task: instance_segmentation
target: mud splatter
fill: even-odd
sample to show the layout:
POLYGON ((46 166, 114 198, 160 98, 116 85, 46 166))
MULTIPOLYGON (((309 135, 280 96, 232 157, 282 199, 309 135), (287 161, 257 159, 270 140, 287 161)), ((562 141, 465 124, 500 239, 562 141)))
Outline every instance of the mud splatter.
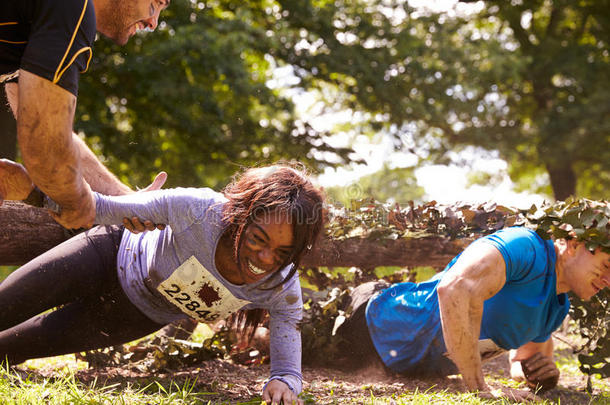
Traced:
POLYGON ((215 289, 206 282, 199 291, 198 294, 199 298, 207 305, 205 306, 211 307, 214 302, 221 300, 217 290, 215 289))
POLYGON ((298 296, 294 295, 287 295, 285 299, 288 304, 291 305, 292 305, 298 301, 298 296))

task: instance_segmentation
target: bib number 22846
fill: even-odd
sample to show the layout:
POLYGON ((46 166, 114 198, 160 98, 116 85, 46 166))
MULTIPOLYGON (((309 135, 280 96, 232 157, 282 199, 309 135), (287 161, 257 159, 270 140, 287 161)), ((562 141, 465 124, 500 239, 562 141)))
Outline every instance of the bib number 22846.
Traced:
POLYGON ((209 322, 218 320, 220 315, 219 313, 213 313, 209 310, 199 309, 201 307, 201 303, 197 300, 193 300, 189 294, 181 290, 180 286, 176 284, 171 284, 170 289, 165 289, 164 292, 168 295, 173 298, 174 302, 179 306, 189 311, 194 311, 198 316, 201 319, 209 322))
POLYGON ((237 298, 193 256, 192 256, 183 263, 165 280, 158 285, 157 290, 184 313, 202 322, 211 322, 225 318, 249 303, 249 301, 237 298))

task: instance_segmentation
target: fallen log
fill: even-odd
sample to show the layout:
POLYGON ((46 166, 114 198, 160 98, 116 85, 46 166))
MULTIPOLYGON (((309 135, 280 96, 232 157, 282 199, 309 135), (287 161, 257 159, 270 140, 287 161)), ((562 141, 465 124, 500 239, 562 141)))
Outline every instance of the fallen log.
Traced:
POLYGON ((370 269, 380 266, 398 266, 405 267, 430 266, 439 269, 444 268, 448 262, 475 239, 469 238, 451 239, 445 236, 427 236, 415 238, 381 239, 376 240, 357 237, 340 240, 332 240, 324 237, 312 251, 303 258, 302 265, 306 267, 356 267, 364 269, 370 269))
MULTIPOLYGON (((400 266, 404 267, 427 266, 442 268, 473 239, 469 238, 452 239, 445 236, 428 236, 424 237, 375 240, 357 237, 338 240, 323 238, 314 249, 305 256, 302 264, 307 267, 348 267, 371 268, 378 266, 400 266)), ((52 219, 45 209, 30 206, 19 202, 7 201, 0 208, 0 265, 21 265, 69 238, 71 234, 52 219)))
POLYGON ((52 219, 46 209, 29 206, 21 202, 5 201, 0 207, 0 265, 21 265, 71 237, 70 233, 52 219))

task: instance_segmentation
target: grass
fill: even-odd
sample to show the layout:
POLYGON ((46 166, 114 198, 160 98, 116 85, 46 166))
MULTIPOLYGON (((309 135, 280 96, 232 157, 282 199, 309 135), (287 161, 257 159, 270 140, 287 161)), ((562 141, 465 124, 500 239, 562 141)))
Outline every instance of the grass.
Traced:
MULTIPOLYGON (((44 360, 37 360, 39 367, 53 367, 53 377, 42 377, 38 374, 28 374, 24 369, 34 370, 34 363, 16 370, 0 369, 0 403, 5 404, 181 404, 223 404, 229 402, 212 398, 218 398, 218 393, 200 391, 196 380, 187 380, 180 383, 168 380, 164 383, 154 382, 141 386, 131 383, 102 385, 95 381, 86 385, 74 378, 79 366, 62 366, 61 358, 50 358, 45 365, 44 360)), ((509 404, 506 399, 489 400, 480 398, 473 393, 457 392, 452 388, 444 388, 433 385, 426 389, 417 388, 389 394, 386 387, 375 384, 365 384, 352 389, 346 397, 344 382, 334 379, 313 383, 301 396, 306 404, 368 404, 372 405, 387 404, 399 405, 438 404, 464 404, 468 405, 489 404, 509 404)), ((493 385, 500 384, 519 388, 519 384, 501 375, 487 376, 487 380, 493 385)), ((603 404, 610 404, 610 394, 601 389, 602 394, 585 402, 592 405, 603 404)), ((261 405, 261 398, 257 396, 244 401, 230 402, 238 405, 261 405)), ((545 399, 538 404, 570 404, 575 402, 545 399)), ((563 358, 561 363, 568 363, 563 358)))
MULTIPOLYGON (((232 384, 216 386, 211 375, 208 381, 198 381, 196 377, 175 379, 163 377, 154 382, 157 376, 140 383, 126 379, 103 384, 95 380, 89 383, 80 381, 76 374, 88 368, 85 362, 75 360, 73 355, 27 361, 16 369, 0 369, 0 404, 195 404, 212 405, 229 403, 243 405, 260 405, 261 400, 256 387, 250 386, 252 394, 240 400, 230 402, 222 398, 232 384)), ((309 384, 301 396, 306 404, 365 404, 369 405, 388 404, 398 405, 407 404, 464 404, 468 405, 489 404, 508 404, 506 399, 493 400, 483 399, 471 393, 458 392, 452 381, 441 386, 426 380, 414 383, 386 382, 382 383, 350 384, 328 371, 327 378, 309 378, 309 384)), ((596 376, 592 378, 592 385, 599 395, 591 397, 582 392, 584 381, 576 357, 566 345, 558 341, 556 362, 563 376, 573 377, 574 383, 560 382, 560 387, 554 390, 552 397, 543 399, 539 404, 573 404, 610 405, 610 382, 596 376)), ((490 385, 497 387, 501 385, 517 388, 522 386, 509 378, 506 371, 499 368, 487 373, 486 379, 490 385)), ((200 324, 193 335, 193 341, 201 342, 213 333, 206 325, 200 324)), ((429 278, 431 270, 420 267, 417 271, 417 280, 429 278)), ((0 268, 0 274, 10 272, 13 268, 0 268)), ((378 271, 393 272, 395 268, 386 268, 378 271)))
MULTIPOLYGON (((197 375, 186 373, 186 379, 160 375, 144 380, 116 378, 110 383, 103 384, 96 380, 86 383, 79 379, 78 373, 86 370, 86 363, 74 360, 73 354, 44 359, 31 360, 14 369, 0 369, 0 404, 197 404, 210 405, 223 404, 258 405, 262 403, 256 387, 250 384, 252 394, 238 400, 227 401, 226 393, 232 390, 233 383, 243 383, 236 375, 234 379, 229 375, 230 384, 214 383, 213 375, 207 374, 198 377, 208 381, 197 381, 197 375)), ((314 375, 309 369, 308 384, 301 397, 306 404, 362 404, 371 405, 390 404, 394 405, 413 404, 464 404, 468 405, 489 404, 509 404, 507 399, 483 399, 472 393, 460 392, 459 378, 431 381, 390 380, 378 382, 365 374, 354 377, 316 369, 314 375)), ((576 357, 558 341, 556 361, 562 373, 561 385, 546 396, 538 404, 565 404, 610 405, 610 382, 593 376, 592 383, 597 396, 592 397, 583 392, 584 380, 579 370, 576 357)), ((505 368, 493 366, 486 369, 486 381, 493 387, 505 386, 523 389, 523 384, 511 380, 505 368)), ((204 327, 196 329, 196 340, 202 339, 211 332, 204 327)), ((262 379, 268 371, 258 371, 262 379)))
MULTIPOLYGON (((463 392, 456 392, 449 389, 440 389, 434 386, 424 390, 417 389, 399 394, 385 395, 378 387, 365 385, 357 392, 352 392, 350 397, 340 396, 333 398, 335 389, 328 387, 329 396, 322 398, 318 397, 316 402, 312 399, 310 403, 329 404, 364 404, 371 405, 390 404, 395 405, 442 404, 491 405, 510 404, 514 403, 505 398, 495 399, 483 399, 473 393, 463 392)), ((575 404, 602 405, 610 404, 610 393, 602 391, 600 395, 593 397, 583 394, 579 395, 575 401, 568 394, 563 398, 543 398, 535 404, 547 405, 566 404, 570 405, 575 404)), ((488 382, 502 383, 507 386, 518 388, 518 384, 510 380, 487 378, 488 382)), ((306 391, 302 397, 309 398, 306 391)))
MULTIPOLYGON (((210 401, 209 397, 217 394, 213 392, 202 392, 195 389, 196 381, 187 381, 180 384, 173 382, 166 386, 156 382, 140 387, 130 385, 114 384, 102 386, 94 382, 88 385, 83 384, 76 380, 73 371, 63 376, 51 378, 39 378, 32 375, 24 377, 18 372, 2 369, 0 373, 0 403, 5 404, 116 404, 205 404, 220 403, 210 401)), ((260 400, 241 402, 241 404, 260 404, 260 400)))

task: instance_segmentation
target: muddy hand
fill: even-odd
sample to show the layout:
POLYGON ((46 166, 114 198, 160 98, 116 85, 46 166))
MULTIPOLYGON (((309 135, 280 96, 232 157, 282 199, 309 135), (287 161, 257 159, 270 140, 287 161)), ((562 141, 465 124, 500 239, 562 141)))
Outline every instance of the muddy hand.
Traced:
POLYGON ((560 373, 557 367, 552 359, 539 352, 525 360, 521 361, 521 365, 528 384, 532 388, 540 392, 543 392, 553 388, 557 385, 560 373))
POLYGON ((54 220, 67 229, 71 229, 88 228, 92 227, 95 220, 96 210, 95 200, 88 184, 84 183, 85 187, 80 196, 79 200, 70 204, 60 204, 60 212, 58 213, 51 210, 48 212, 54 220))
POLYGON ((138 234, 145 231, 151 231, 157 229, 161 230, 165 229, 166 224, 156 224, 149 220, 142 221, 137 217, 135 216, 130 218, 124 217, 122 222, 126 229, 135 234, 138 234))
POLYGON ((278 405, 282 403, 286 405, 303 405, 303 401, 298 398, 286 384, 279 380, 275 379, 268 382, 264 390, 263 395, 263 401, 268 405, 278 405))
POLYGON ((0 159, 0 206, 4 200, 25 200, 34 189, 34 185, 24 167, 20 164, 7 159, 0 159))

